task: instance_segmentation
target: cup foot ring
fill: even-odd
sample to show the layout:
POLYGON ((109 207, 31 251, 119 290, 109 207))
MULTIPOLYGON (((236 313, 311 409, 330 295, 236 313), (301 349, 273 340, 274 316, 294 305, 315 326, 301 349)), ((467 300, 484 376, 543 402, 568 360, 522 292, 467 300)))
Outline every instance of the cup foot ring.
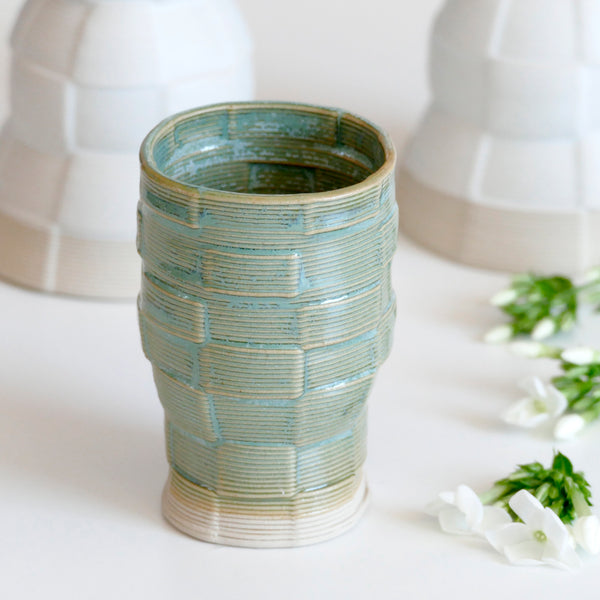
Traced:
POLYGON ((361 517, 368 503, 368 491, 363 473, 325 489, 302 493, 292 501, 272 502, 262 502, 218 497, 214 492, 190 482, 175 471, 171 471, 163 495, 163 514, 167 521, 184 533, 202 541, 231 546, 258 548, 273 548, 296 547, 318 543, 338 536, 353 527, 361 517))

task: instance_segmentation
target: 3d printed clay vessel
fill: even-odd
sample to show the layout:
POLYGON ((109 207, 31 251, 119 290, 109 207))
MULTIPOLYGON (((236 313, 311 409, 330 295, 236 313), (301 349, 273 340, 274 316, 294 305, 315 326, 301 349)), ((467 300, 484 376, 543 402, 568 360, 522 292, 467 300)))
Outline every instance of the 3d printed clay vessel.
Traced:
POLYGON ((434 25, 431 46, 431 76, 433 101, 407 153, 399 184, 400 227, 421 244, 455 260, 486 267, 509 270, 575 271, 600 263, 600 50, 600 0, 447 0, 434 25))
POLYGON ((395 154, 389 139, 372 125, 346 112, 303 105, 248 103, 210 107, 180 114, 163 122, 149 135, 142 148, 142 194, 139 217, 139 250, 143 260, 143 282, 139 302, 143 347, 153 366, 156 385, 166 414, 166 436, 171 473, 162 504, 166 518, 186 533, 211 542, 256 547, 294 546, 317 542, 342 533, 356 522, 365 504, 366 403, 375 373, 390 351, 395 308, 389 269, 396 242, 397 218, 393 181, 395 154))
POLYGON ((21 284, 46 291, 105 297, 134 297, 139 289, 139 261, 135 249, 135 217, 139 191, 138 148, 144 136, 156 122, 175 111, 217 101, 251 98, 253 89, 249 39, 240 15, 231 0, 29 0, 21 13, 12 38, 13 53, 11 114, 0 139, 0 275, 21 284))

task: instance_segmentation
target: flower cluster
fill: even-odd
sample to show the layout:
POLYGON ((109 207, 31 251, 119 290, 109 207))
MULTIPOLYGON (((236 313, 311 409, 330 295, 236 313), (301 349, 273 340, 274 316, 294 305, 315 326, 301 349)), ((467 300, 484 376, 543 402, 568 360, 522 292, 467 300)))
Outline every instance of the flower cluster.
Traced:
POLYGON ((448 533, 479 536, 484 538, 498 551, 504 554, 510 563, 517 565, 534 565, 543 564, 568 569, 576 569, 580 564, 578 548, 590 554, 600 554, 600 521, 591 511, 591 494, 589 485, 582 473, 575 472, 569 459, 560 453, 556 453, 551 468, 545 468, 538 462, 519 466, 517 470, 504 479, 497 481, 489 492, 479 497, 469 486, 461 485, 453 492, 443 492, 428 508, 427 512, 438 517, 441 528, 448 533))
POLYGON ((511 318, 508 323, 495 327, 486 334, 485 340, 490 343, 502 343, 519 336, 529 336, 534 340, 543 340, 559 332, 570 330, 576 322, 580 303, 598 304, 600 300, 600 267, 589 271, 579 286, 567 277, 558 275, 548 277, 531 274, 523 274, 514 276, 510 287, 494 295, 491 302, 511 318))
POLYGON ((546 277, 528 274, 514 276, 511 287, 496 294, 491 300, 492 304, 498 307, 511 318, 510 322, 495 328, 488 332, 485 338, 489 343, 502 343, 520 335, 530 335, 535 340, 541 340, 549 337, 558 332, 571 329, 576 322, 578 307, 578 289, 569 278, 561 276, 546 277))
POLYGON ((535 427, 553 418, 556 419, 554 434, 557 439, 569 439, 581 431, 586 424, 600 418, 600 352, 588 347, 579 347, 565 350, 535 342, 521 342, 513 345, 513 352, 530 357, 544 357, 557 359, 562 372, 551 380, 550 384, 545 385, 535 376, 523 382, 520 386, 527 392, 527 396, 510 407, 504 415, 504 420, 510 424, 530 428, 535 427))

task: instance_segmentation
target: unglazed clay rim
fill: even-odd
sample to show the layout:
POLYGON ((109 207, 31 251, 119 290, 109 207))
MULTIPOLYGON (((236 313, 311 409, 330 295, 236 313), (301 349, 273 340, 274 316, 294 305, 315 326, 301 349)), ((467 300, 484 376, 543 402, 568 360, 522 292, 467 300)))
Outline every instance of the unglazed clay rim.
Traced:
POLYGON ((339 109, 323 107, 317 105, 279 102, 248 102, 219 103, 178 113, 161 121, 145 138, 140 148, 140 159, 142 171, 160 186, 176 190, 184 195, 196 198, 199 191, 207 199, 229 200, 236 203, 291 204, 302 204, 328 200, 343 199, 377 186, 394 170, 396 161, 396 151, 390 137, 379 127, 367 120, 353 113, 339 109), (363 180, 355 184, 336 189, 320 192, 288 194, 261 194, 224 191, 209 187, 189 185, 166 175, 159 169, 154 158, 155 145, 167 130, 186 120, 214 113, 249 109, 294 110, 310 112, 340 119, 346 117, 354 120, 367 131, 375 134, 384 152, 385 160, 379 168, 363 180))

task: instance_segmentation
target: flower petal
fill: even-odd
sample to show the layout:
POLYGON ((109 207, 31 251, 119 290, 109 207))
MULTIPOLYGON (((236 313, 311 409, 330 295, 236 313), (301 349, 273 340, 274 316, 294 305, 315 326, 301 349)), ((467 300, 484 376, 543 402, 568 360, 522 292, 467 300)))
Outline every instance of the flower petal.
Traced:
POLYGON ((535 394, 534 395, 538 398, 542 399, 546 397, 546 387, 543 383, 539 378, 534 376, 532 379, 532 385, 535 390, 535 394))
POLYGON ((513 337, 513 332, 512 328, 508 325, 501 325, 492 329, 485 334, 484 339, 485 342, 491 344, 497 344, 506 342, 513 337))
POLYGON ((510 344, 509 350, 514 354, 526 358, 537 358, 542 356, 546 351, 547 346, 540 342, 526 341, 518 341, 510 344))
POLYGON ((584 346, 580 346, 564 350, 561 354, 561 358, 567 362, 578 365, 585 365, 596 362, 600 359, 600 353, 593 348, 584 346))
POLYGON ((445 503, 454 505, 455 503, 455 492, 453 491, 444 491, 439 493, 439 499, 445 503))
POLYGON ((546 388, 547 397, 546 398, 546 404, 549 415, 555 417, 561 415, 566 409, 568 405, 568 402, 564 394, 552 385, 548 385, 546 388))
POLYGON ((441 510, 449 505, 455 505, 455 493, 451 491, 445 491, 439 493, 437 498, 432 501, 424 509, 425 513, 431 516, 437 516, 441 510))
POLYGON ((489 531, 496 530, 508 524, 512 523, 512 519, 506 510, 496 506, 485 506, 483 512, 483 518, 480 526, 481 532, 485 534, 489 531))
POLYGON ((473 531, 479 527, 483 518, 483 506, 477 494, 469 487, 465 485, 459 485, 456 492, 456 505, 458 509, 464 513, 466 524, 469 530, 473 531))
POLYGON ((522 566, 542 564, 542 560, 544 548, 544 544, 533 539, 529 536, 528 540, 520 543, 504 547, 504 553, 511 564, 519 565, 522 566))
POLYGON ((581 566, 581 561, 571 544, 567 544, 561 551, 557 551, 551 544, 546 544, 545 547, 542 559, 545 563, 559 569, 565 569, 569 571, 577 569, 581 566))
POLYGON ((462 535, 471 534, 473 533, 467 524, 464 513, 454 506, 447 506, 439 512, 438 517, 441 529, 446 533, 462 535))
POLYGON ((539 521, 543 514, 543 505, 531 494, 525 490, 521 490, 510 498, 509 505, 511 508, 525 524, 532 524, 537 526, 539 521))
POLYGON ((569 533, 565 525, 554 511, 546 506, 543 511, 543 520, 542 531, 547 535, 548 544, 554 546, 561 553, 565 547, 571 548, 569 533))
POLYGON ((567 414, 559 419, 554 428, 554 435, 557 439, 566 440, 574 438, 585 426, 586 422, 579 414, 567 414))
POLYGON ((534 341, 539 341, 547 338, 553 335, 556 331, 556 324, 552 318, 548 317, 538 322, 531 332, 531 336, 534 341))
POLYGON ((428 515, 437 517, 439 513, 443 508, 447 506, 447 503, 442 501, 439 497, 431 502, 425 507, 424 512, 428 515))
POLYGON ((582 284, 591 283, 597 281, 600 277, 600 267, 594 267, 586 272, 584 275, 583 279, 582 284))
POLYGON ((491 298, 490 303, 494 306, 501 307, 506 306, 514 302, 518 297, 518 292, 513 288, 508 288, 498 292, 491 298))
POLYGON ((511 523, 494 530, 488 531, 485 533, 485 537, 494 548, 499 552, 503 552, 505 547, 521 543, 531 539, 531 535, 527 527, 521 523, 511 523))
POLYGON ((510 406, 503 416, 504 421, 512 425, 528 428, 533 428, 548 419, 548 412, 539 412, 534 398, 524 398, 510 406))
POLYGON ((542 381, 536 376, 530 376, 521 380, 518 384, 519 387, 526 392, 529 396, 534 397, 545 397, 546 390, 544 385, 542 381))
POLYGON ((581 561, 574 549, 569 546, 563 552, 558 555, 554 555, 549 553, 543 557, 543 562, 553 567, 568 570, 575 570, 581 566, 581 561))
POLYGON ((576 542, 588 553, 595 555, 600 553, 600 521, 596 515, 589 515, 577 519, 573 525, 573 534, 576 542))

